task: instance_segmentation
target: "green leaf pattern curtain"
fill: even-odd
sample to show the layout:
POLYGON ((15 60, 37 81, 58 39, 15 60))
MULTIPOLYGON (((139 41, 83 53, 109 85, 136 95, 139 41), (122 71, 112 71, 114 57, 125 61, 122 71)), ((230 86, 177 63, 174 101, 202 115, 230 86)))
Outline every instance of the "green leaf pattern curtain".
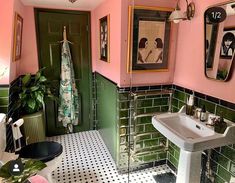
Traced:
POLYGON ((78 125, 79 105, 78 98, 78 94, 75 82, 73 64, 70 51, 69 44, 67 40, 64 40, 62 47, 62 51, 61 58, 62 56, 61 67, 61 72, 60 89, 60 93, 59 100, 60 98, 58 113, 58 120, 63 123, 63 125, 68 131, 66 132, 73 132, 73 125, 78 125))

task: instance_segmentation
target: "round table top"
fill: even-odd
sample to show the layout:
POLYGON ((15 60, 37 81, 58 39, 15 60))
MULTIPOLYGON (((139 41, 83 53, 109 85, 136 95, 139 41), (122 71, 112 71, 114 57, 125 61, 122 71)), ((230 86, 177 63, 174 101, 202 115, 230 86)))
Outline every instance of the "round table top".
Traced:
POLYGON ((45 162, 49 161, 60 155, 63 151, 63 149, 62 145, 57 142, 49 141, 42 141, 44 142, 39 142, 27 145, 22 148, 21 149, 21 150, 16 153, 20 155, 19 156, 20 158, 31 159, 39 160, 45 162))

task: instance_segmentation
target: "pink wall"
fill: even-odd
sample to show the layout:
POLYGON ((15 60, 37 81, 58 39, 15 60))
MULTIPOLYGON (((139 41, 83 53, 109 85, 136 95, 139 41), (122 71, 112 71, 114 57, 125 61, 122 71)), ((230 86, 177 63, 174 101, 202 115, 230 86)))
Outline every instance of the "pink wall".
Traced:
MULTIPOLYGON (((131 75, 127 73, 127 65, 128 33, 128 1, 122 1, 122 35, 121 45, 122 49, 121 58, 121 66, 120 81, 119 85, 122 86, 129 86, 130 84, 130 76, 132 81, 132 85, 136 86, 143 85, 152 85, 166 83, 172 83, 173 81, 174 71, 175 53, 177 38, 177 26, 176 24, 172 24, 171 29, 170 39, 170 43, 168 59, 168 71, 166 72, 155 72, 137 73, 133 73, 131 77, 131 75)), ((135 0, 135 5, 149 6, 162 7, 174 8, 176 3, 172 3, 172 0, 167 0, 161 1, 151 0, 145 1, 147 0, 135 0)))
POLYGON ((12 29, 13 25, 13 8, 14 2, 13 0, 9 0, 7 1, 1 0, 0 3, 0 47, 0 70, 1 70, 6 67, 7 67, 8 71, 7 72, 1 80, 0 78, 0 84, 9 84, 9 72, 11 59, 12 37, 12 33, 13 33, 12 29))
MULTIPOLYGON (((17 78, 19 76, 20 70, 20 65, 23 59, 23 51, 22 49, 21 57, 22 58, 18 60, 13 62, 12 60, 10 63, 10 82, 17 78)), ((14 5, 13 12, 15 17, 15 12, 19 14, 23 19, 23 33, 24 31, 24 23, 26 22, 25 19, 26 17, 24 13, 25 7, 23 5, 20 0, 14 0, 14 5)), ((23 34, 22 37, 22 46, 24 45, 23 42, 23 34)), ((13 39, 12 41, 12 50, 13 48, 13 39)), ((13 31, 14 33, 14 30, 13 31)))
POLYGON ((121 4, 123 0, 107 0, 99 6, 94 10, 93 10, 91 14, 92 36, 91 34, 92 40, 92 63, 93 71, 96 71, 105 76, 116 83, 120 84, 120 74, 121 52, 121 34, 122 36, 121 29, 121 24, 122 26, 121 17, 121 12, 122 14, 121 7, 122 9, 121 4), (105 16, 110 14, 110 63, 105 62, 100 60, 99 57, 99 19, 105 16))
MULTIPOLYGON (((131 0, 107 0, 92 12, 92 59, 93 71, 96 71, 105 76, 111 80, 115 82, 120 86, 129 86, 132 79, 132 85, 145 85, 165 83, 169 83, 173 82, 174 64, 177 29, 177 25, 172 26, 171 42, 169 58, 169 68, 168 72, 155 72, 141 73, 130 75, 127 71, 127 60, 128 38, 128 6, 133 4, 131 0), (110 14, 110 63, 102 62, 104 61, 99 60, 98 44, 99 42, 98 38, 99 33, 98 29, 99 25, 99 19, 108 14, 110 14)), ((151 6, 170 7, 174 7, 174 3, 172 3, 172 0, 161 2, 154 0, 145 1, 143 0, 135 0, 135 5, 151 6)))
POLYGON ((25 17, 24 22, 23 39, 22 56, 19 72, 20 75, 27 73, 33 73, 37 72, 38 68, 38 56, 37 52, 36 35, 35 23, 34 16, 34 11, 33 7, 29 7, 27 5, 24 9, 24 13, 25 17))
POLYGON ((179 24, 178 37, 176 56, 176 65, 174 79, 174 84, 189 88, 200 92, 232 102, 235 102, 235 96, 234 98, 235 88, 235 76, 230 81, 226 82, 220 82, 211 80, 206 78, 204 74, 204 21, 204 12, 208 6, 218 3, 222 2, 226 2, 226 0, 211 0, 209 1, 194 1, 196 6, 196 10, 195 17, 190 21, 184 21, 179 24))

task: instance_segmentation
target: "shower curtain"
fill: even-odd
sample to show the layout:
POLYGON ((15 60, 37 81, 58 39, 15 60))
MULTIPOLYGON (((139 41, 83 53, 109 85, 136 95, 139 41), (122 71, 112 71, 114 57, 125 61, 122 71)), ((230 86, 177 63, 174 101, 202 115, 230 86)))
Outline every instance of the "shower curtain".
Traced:
POLYGON ((61 73, 60 88, 59 103, 58 116, 58 120, 63 123, 63 126, 67 129, 67 133, 69 133, 73 132, 73 125, 78 125, 79 106, 77 105, 79 104, 78 100, 78 94, 75 82, 74 72, 72 60, 69 45, 69 41, 65 40, 64 39, 62 47, 62 51, 61 58, 62 56, 61 67, 61 73))

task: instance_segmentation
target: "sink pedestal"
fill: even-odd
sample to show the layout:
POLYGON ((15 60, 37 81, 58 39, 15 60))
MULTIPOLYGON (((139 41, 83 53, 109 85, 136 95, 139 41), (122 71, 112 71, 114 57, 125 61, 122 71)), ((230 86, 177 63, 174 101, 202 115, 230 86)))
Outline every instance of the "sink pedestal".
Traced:
POLYGON ((180 156, 179 160, 178 171, 177 176, 176 183, 199 183, 200 181, 201 162, 201 157, 202 151, 192 152, 186 151, 182 149, 180 151, 180 156))

